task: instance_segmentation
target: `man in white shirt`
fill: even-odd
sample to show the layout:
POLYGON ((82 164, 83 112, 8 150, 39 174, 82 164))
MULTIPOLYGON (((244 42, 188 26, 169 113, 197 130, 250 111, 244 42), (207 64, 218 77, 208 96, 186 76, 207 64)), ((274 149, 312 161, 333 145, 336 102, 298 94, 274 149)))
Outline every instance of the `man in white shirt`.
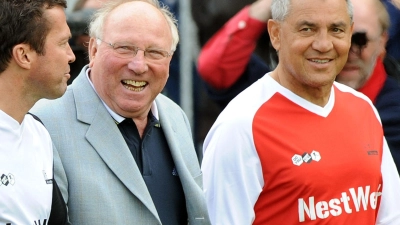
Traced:
POLYGON ((56 200, 52 195, 59 193, 57 186, 53 181, 53 157, 52 142, 49 134, 43 125, 27 112, 39 99, 46 98, 52 99, 60 97, 65 93, 69 74, 69 63, 74 61, 75 57, 69 45, 70 31, 67 25, 64 10, 66 6, 66 0, 39 0, 31 1, 1 0, 0 6, 0 95, 0 224, 66 224, 67 214, 66 206, 54 201, 62 200, 58 194, 56 200))

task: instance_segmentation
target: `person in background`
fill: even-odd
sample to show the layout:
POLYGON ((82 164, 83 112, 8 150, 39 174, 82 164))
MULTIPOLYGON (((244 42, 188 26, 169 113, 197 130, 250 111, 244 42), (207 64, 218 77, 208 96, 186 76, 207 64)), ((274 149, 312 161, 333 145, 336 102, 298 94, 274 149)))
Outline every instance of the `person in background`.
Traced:
POLYGON ((33 1, 13 0, 1 0, 0 5, 0 135, 0 224, 67 224, 68 219, 66 207, 57 185, 53 179, 53 154, 52 141, 47 130, 36 116, 28 113, 32 106, 40 99, 44 98, 53 99, 58 98, 65 93, 70 70, 69 63, 74 61, 75 57, 68 43, 71 36, 64 11, 67 5, 65 0, 37 0, 33 1))
POLYGON ((96 225, 111 224, 196 224, 209 224, 209 220, 202 188, 202 175, 193 142, 190 125, 185 114, 179 106, 160 93, 167 82, 170 62, 179 40, 175 17, 165 8, 161 7, 157 0, 120 0, 106 2, 96 12, 89 25, 90 40, 88 48, 90 61, 68 88, 66 93, 62 98, 52 101, 39 101, 31 110, 41 118, 53 139, 55 147, 55 155, 59 156, 55 162, 57 178, 68 206, 71 223, 96 225))
POLYGON ((199 74, 206 84, 209 97, 215 101, 221 108, 225 107, 231 99, 272 69, 270 65, 265 64, 262 58, 253 53, 257 45, 257 41, 266 29, 266 22, 271 17, 270 10, 271 0, 259 0, 248 6, 247 6, 240 11, 223 26, 220 30, 211 37, 201 49, 198 60, 198 70, 199 74))
MULTIPOLYGON (((389 35, 386 47, 387 53, 385 59, 386 60, 395 60, 394 64, 396 64, 397 65, 392 65, 399 67, 400 61, 400 0, 384 0, 380 1, 383 2, 389 14, 390 18, 390 22, 391 24, 389 28, 389 35)), ((400 73, 398 76, 400 77, 400 73)))
MULTIPOLYGON (((377 109, 381 119, 386 139, 398 169, 400 169, 400 87, 397 80, 392 77, 387 75, 383 62, 386 52, 385 48, 388 38, 388 30, 390 26, 389 16, 382 2, 378 0, 352 0, 353 5, 355 10, 354 15, 354 29, 352 39, 352 44, 346 64, 341 72, 340 72, 335 80, 363 93, 372 101, 377 109)), ((398 71, 396 75, 400 75, 400 71, 398 71)))
POLYGON ((353 29, 353 12, 350 0, 272 0, 271 10, 272 18, 267 25, 272 45, 277 52, 279 61, 275 69, 265 75, 234 98, 221 113, 207 135, 204 144, 204 156, 202 164, 204 191, 212 224, 233 224, 244 225, 255 224, 361 224, 365 225, 386 224, 400 224, 400 212, 396 207, 400 201, 400 179, 384 136, 379 116, 370 99, 366 96, 345 85, 335 82, 336 75, 340 72, 346 63, 350 48, 353 29))
POLYGON ((76 56, 75 62, 71 64, 71 78, 68 82, 68 85, 72 83, 83 67, 89 62, 88 53, 88 44, 90 38, 88 34, 88 25, 92 16, 101 5, 109 0, 67 0, 69 6, 66 11, 67 19, 67 23, 71 30, 72 36, 70 44, 76 56))
MULTIPOLYGON (((400 71, 384 64, 386 42, 388 38, 389 18, 387 11, 381 2, 377 0, 369 1, 355 1, 354 32, 351 49, 357 52, 350 51, 344 70, 338 77, 338 81, 350 86, 367 95, 372 101, 377 109, 383 124, 384 132, 397 167, 400 168, 400 100, 400 88, 395 77, 400 76, 400 71)), ((198 70, 203 80, 207 83, 210 97, 217 101, 222 109, 235 96, 271 70, 272 66, 267 64, 259 57, 253 53, 259 36, 266 28, 267 20, 271 17, 270 10, 271 0, 259 0, 242 10, 225 25, 203 48, 200 54, 198 70)))

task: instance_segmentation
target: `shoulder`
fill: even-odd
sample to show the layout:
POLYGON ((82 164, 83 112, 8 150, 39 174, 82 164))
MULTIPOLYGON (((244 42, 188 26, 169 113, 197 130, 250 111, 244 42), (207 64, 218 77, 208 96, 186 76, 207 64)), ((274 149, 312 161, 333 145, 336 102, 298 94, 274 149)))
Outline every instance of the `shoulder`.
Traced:
POLYGON ((279 86, 268 74, 266 74, 231 100, 227 106, 221 112, 209 132, 215 132, 216 128, 217 130, 222 133, 228 132, 229 134, 236 133, 240 136, 247 132, 251 131, 251 127, 255 117, 257 113, 263 106, 269 103, 271 98, 278 92, 280 91, 279 86), (240 127, 240 129, 236 128, 240 127))
POLYGON ((168 119, 169 123, 176 124, 185 124, 189 127, 190 127, 190 123, 188 119, 187 115, 180 106, 170 99, 164 95, 163 94, 159 94, 156 98, 155 100, 156 102, 161 123, 165 123, 168 119))
POLYGON ((238 111, 253 110, 259 108, 263 104, 269 100, 272 96, 278 92, 283 91, 280 85, 268 74, 265 74, 236 96, 232 100, 225 109, 233 110, 234 111, 238 111))
POLYGON ((73 97, 73 93, 72 89, 68 88, 66 92, 60 97, 56 99, 42 99, 37 102, 32 108, 34 110, 40 109, 44 109, 48 108, 52 106, 57 106, 57 107, 61 106, 72 99, 73 97))
POLYGON ((70 92, 71 91, 67 91, 63 96, 57 99, 53 100, 43 99, 39 100, 29 112, 37 116, 42 122, 45 126, 48 131, 53 135, 53 132, 60 132, 56 131, 61 127, 70 125, 71 120, 68 118, 74 118, 75 112, 75 106, 74 101, 70 92), (63 117, 65 119, 59 119, 63 117))
POLYGON ((157 104, 163 106, 168 106, 176 108, 174 109, 180 108, 180 106, 172 100, 163 94, 159 94, 156 98, 156 100, 157 104))
POLYGON ((43 114, 51 114, 55 112, 53 111, 64 111, 61 109, 66 108, 73 107, 73 96, 72 91, 71 89, 67 89, 66 93, 61 97, 57 99, 52 100, 46 99, 42 99, 37 102, 32 108, 30 112, 36 115, 41 119, 42 119, 43 114))
POLYGON ((32 113, 28 112, 24 119, 24 125, 26 126, 31 130, 33 134, 37 134, 42 137, 47 136, 49 136, 49 134, 42 121, 38 116, 32 113))
POLYGON ((337 96, 339 98, 344 95, 346 96, 347 100, 346 102, 349 104, 357 103, 366 102, 370 105, 373 106, 373 104, 371 100, 364 94, 346 85, 339 83, 335 81, 334 84, 334 88, 335 86, 337 91, 335 93, 337 96))
POLYGON ((27 113, 25 117, 23 122, 24 130, 24 136, 25 140, 34 140, 33 144, 35 145, 37 150, 38 154, 42 154, 43 156, 47 156, 52 162, 52 140, 49 133, 47 129, 43 124, 41 120, 35 115, 31 113, 27 113), (36 141, 39 140, 38 142, 36 141))
POLYGON ((360 92, 355 90, 352 88, 343 84, 336 82, 335 81, 334 86, 335 88, 336 86, 335 93, 335 106, 337 101, 341 106, 340 108, 350 110, 354 113, 364 114, 367 112, 371 112, 371 115, 375 115, 373 116, 378 119, 379 122, 381 122, 380 116, 379 114, 376 106, 367 96, 360 92))
POLYGON ((176 113, 185 114, 182 108, 176 103, 172 100, 166 96, 162 94, 159 94, 156 98, 155 100, 157 105, 157 108, 161 111, 159 112, 166 113, 174 114, 176 113))

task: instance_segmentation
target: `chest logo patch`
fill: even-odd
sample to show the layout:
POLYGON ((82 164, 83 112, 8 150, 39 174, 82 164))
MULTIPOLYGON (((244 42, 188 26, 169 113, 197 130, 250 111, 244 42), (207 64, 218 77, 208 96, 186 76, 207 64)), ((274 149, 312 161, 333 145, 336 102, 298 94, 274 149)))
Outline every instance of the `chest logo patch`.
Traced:
POLYGON ((0 181, 0 186, 5 185, 3 186, 14 185, 15 183, 15 178, 13 174, 9 173, 8 175, 4 174, 2 174, 0 175, 1 183, 0 181))
POLYGON ((315 150, 314 150, 310 153, 306 153, 308 152, 303 153, 302 155, 296 154, 292 157, 292 161, 294 165, 299 166, 303 164, 304 163, 310 163, 313 161, 319 162, 321 160, 321 156, 319 152, 315 150))

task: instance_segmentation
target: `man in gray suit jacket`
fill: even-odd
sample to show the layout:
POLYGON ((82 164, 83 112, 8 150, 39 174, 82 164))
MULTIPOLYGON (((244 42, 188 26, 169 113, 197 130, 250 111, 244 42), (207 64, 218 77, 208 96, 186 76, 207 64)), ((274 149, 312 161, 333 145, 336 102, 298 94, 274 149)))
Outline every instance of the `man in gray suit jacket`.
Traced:
POLYGON ((96 13, 90 25, 89 58, 90 62, 68 88, 64 96, 56 100, 38 102, 31 111, 40 117, 49 131, 54 142, 55 176, 68 206, 70 222, 77 225, 130 224, 140 225, 171 224, 210 224, 202 190, 202 176, 192 139, 191 129, 186 116, 179 106, 160 93, 167 82, 170 61, 179 39, 175 20, 168 10, 152 0, 111 1, 96 13))

